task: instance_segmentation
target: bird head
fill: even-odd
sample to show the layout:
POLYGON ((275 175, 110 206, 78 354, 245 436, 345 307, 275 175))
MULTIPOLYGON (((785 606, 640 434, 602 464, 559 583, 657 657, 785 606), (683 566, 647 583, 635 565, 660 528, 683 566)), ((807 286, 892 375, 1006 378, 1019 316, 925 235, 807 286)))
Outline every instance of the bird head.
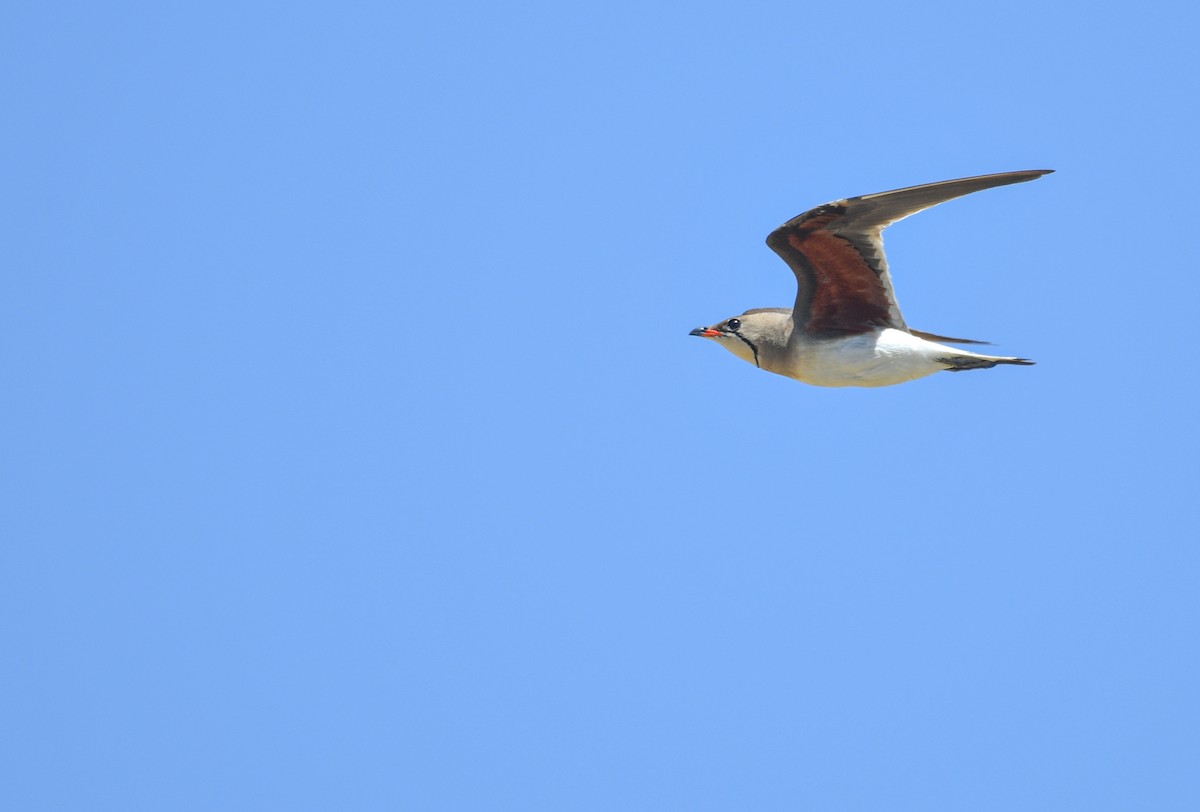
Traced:
POLYGON ((730 318, 710 326, 693 329, 689 334, 714 341, 743 360, 761 367, 764 360, 764 353, 770 354, 786 345, 791 322, 790 311, 772 308, 748 311, 739 316, 730 318))

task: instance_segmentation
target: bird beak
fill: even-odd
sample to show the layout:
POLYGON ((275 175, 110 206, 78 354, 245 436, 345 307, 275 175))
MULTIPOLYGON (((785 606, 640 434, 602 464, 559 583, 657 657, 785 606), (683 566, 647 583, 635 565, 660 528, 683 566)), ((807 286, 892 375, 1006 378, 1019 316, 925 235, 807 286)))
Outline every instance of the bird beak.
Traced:
POLYGON ((718 331, 711 328, 697 328, 689 332, 689 335, 709 338, 716 337, 721 335, 718 331))

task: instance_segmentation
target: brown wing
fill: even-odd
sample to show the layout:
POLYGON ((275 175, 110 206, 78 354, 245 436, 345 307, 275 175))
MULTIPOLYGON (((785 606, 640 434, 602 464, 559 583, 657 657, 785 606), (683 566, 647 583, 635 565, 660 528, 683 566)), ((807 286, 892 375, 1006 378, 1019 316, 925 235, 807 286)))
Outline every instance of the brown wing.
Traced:
POLYGON ((766 243, 791 267, 797 278, 798 291, 793 313, 795 324, 811 336, 833 336, 863 333, 879 327, 907 329, 895 297, 883 248, 882 233, 886 226, 933 205, 980 190, 1035 179, 1053 170, 1033 170, 986 175, 923 185, 847 199, 817 207, 785 223, 769 235, 766 243))

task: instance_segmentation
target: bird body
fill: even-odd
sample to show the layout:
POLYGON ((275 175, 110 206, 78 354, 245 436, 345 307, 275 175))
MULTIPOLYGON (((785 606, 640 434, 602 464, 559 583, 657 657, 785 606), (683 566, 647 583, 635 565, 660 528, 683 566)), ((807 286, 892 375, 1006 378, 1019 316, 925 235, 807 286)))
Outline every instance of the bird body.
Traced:
POLYGON ((767 244, 790 265, 798 281, 795 307, 754 309, 711 326, 692 330, 690 334, 715 340, 739 357, 763 369, 817 386, 886 386, 914 380, 937 372, 987 368, 1002 364, 1030 365, 1034 362, 1014 357, 985 355, 951 347, 947 343, 982 344, 908 329, 897 305, 882 244, 882 231, 887 225, 940 202, 991 187, 1032 180, 1051 170, 1034 170, 966 178, 842 200, 813 209, 785 223, 769 235, 767 244))

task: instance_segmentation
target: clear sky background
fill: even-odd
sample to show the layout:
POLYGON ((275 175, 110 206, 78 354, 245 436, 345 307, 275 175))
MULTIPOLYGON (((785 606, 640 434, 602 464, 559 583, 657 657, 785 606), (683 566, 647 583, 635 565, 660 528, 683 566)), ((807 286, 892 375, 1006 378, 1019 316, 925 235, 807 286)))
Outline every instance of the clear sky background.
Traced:
POLYGON ((1197 14, 1194 3, 420 3, 205 3, 7 3, 0 15, 3 102, 0 459, 1 808, 15 810, 1194 810, 1200 808, 1200 512, 1197 494, 1197 14), (791 305, 794 278, 762 240, 780 222, 830 199, 968 175, 1036 167, 1057 174, 951 202, 888 231, 891 268, 908 322, 920 329, 988 340, 1039 365, 940 376, 882 390, 816 389, 757 370, 687 332, 755 306, 791 305))

